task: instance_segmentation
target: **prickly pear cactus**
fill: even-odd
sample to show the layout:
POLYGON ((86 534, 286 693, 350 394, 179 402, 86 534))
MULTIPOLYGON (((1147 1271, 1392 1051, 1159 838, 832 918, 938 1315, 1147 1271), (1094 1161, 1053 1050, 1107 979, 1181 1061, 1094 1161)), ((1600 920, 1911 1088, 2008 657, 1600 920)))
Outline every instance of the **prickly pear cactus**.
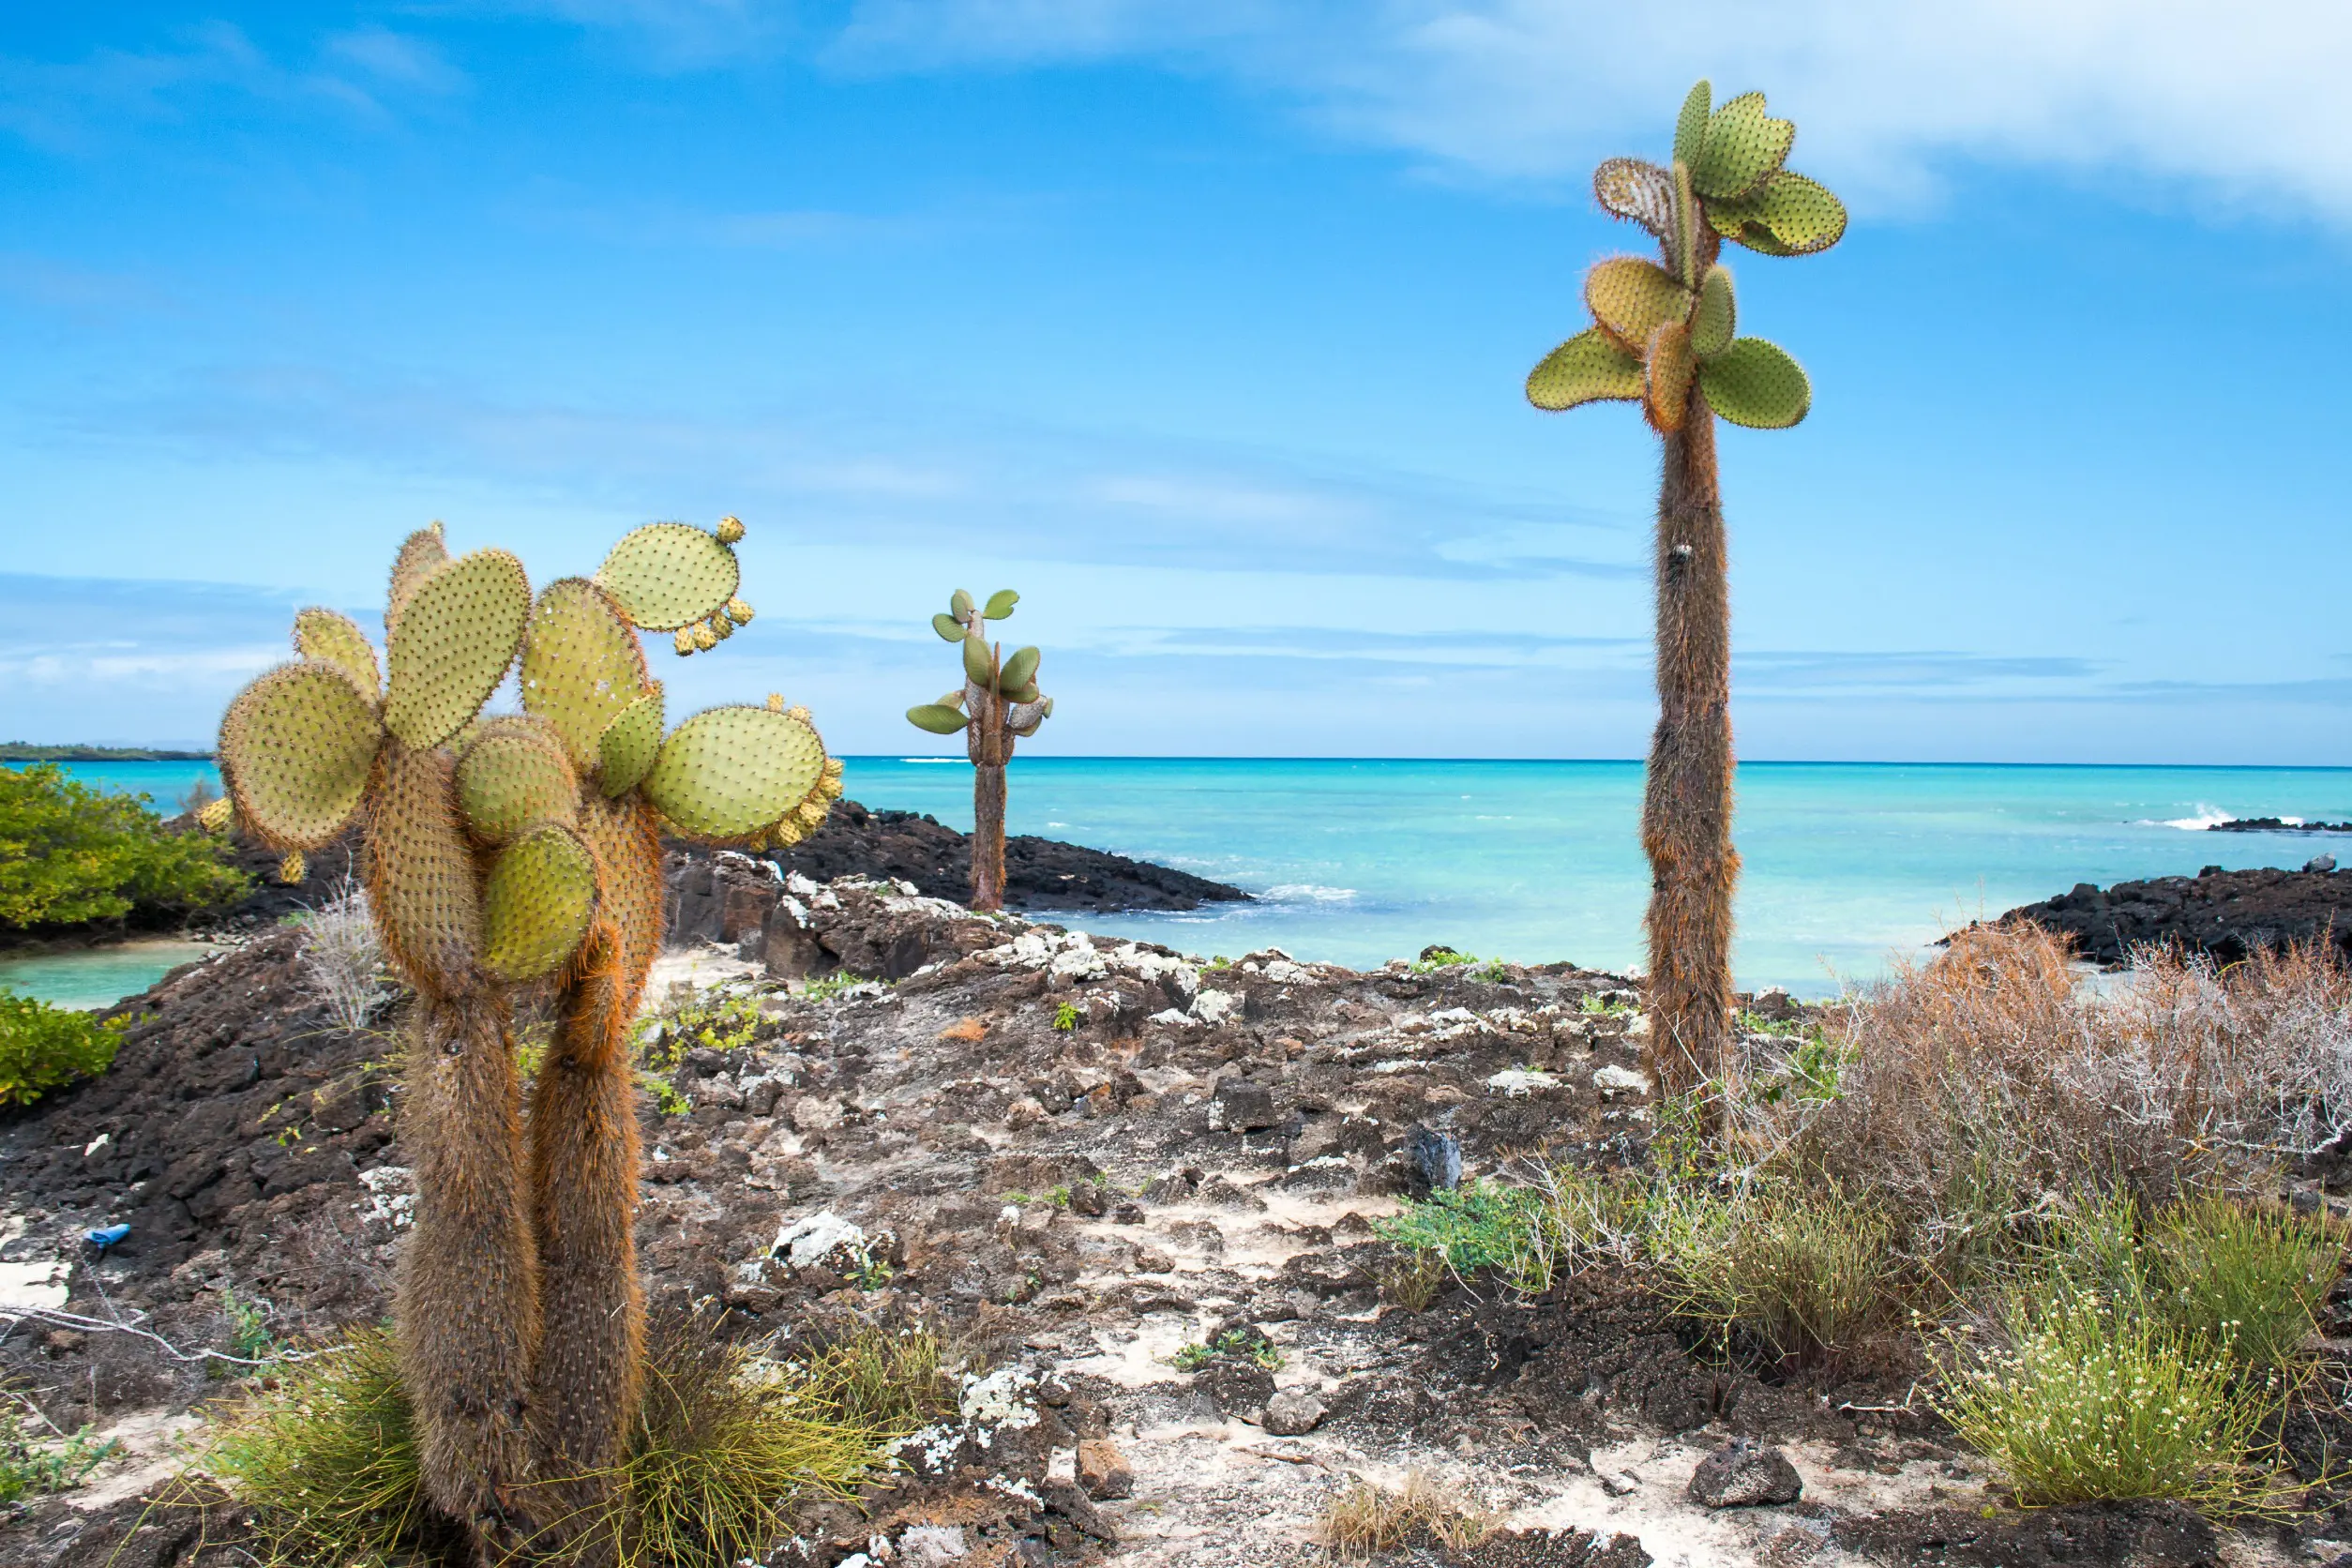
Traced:
POLYGON ((805 709, 768 705, 710 709, 664 732, 664 694, 644 662, 639 628, 676 632, 680 653, 712 645, 751 619, 733 547, 746 532, 731 517, 714 530, 657 522, 622 538, 592 579, 560 579, 534 598, 520 560, 500 550, 449 557, 438 523, 406 540, 392 569, 383 661, 356 624, 331 610, 303 610, 293 632, 297 660, 265 672, 235 698, 222 721, 219 755, 229 800, 204 825, 242 829, 287 854, 286 876, 299 881, 303 856, 366 819, 371 908, 390 954, 419 992, 406 1135, 418 1149, 419 1209, 400 1296, 404 1380, 418 1414, 428 1494, 493 1553, 542 1532, 575 1533, 610 1485, 637 1398, 642 1320, 629 1233, 638 1163, 626 1035, 662 933, 662 833, 713 844, 792 842, 821 823, 841 783, 805 709), (529 983, 552 983, 560 1029, 535 1081, 525 1151, 507 993, 529 983), (519 660, 521 714, 487 717, 481 710, 519 660))
POLYGON ((1769 256, 1797 256, 1827 249, 1844 234, 1847 218, 1840 201, 1819 184, 1783 166, 1794 141, 1794 124, 1767 115, 1762 94, 1749 93, 1712 108, 1709 83, 1695 86, 1679 117, 1670 168, 1633 158, 1611 158, 1595 171, 1594 192, 1604 209, 1646 227, 1659 242, 1661 261, 1619 256, 1596 264, 1587 276, 1584 295, 1596 325, 1560 344, 1529 375, 1526 395, 1539 408, 1558 411, 1593 400, 1636 400, 1661 433, 1681 430, 1695 388, 1711 410, 1734 424, 1783 429, 1802 420, 1810 405, 1810 383, 1793 357, 1762 338, 1736 338, 1732 278, 1715 256, 1726 239, 1769 256))
POLYGON ((933 616, 931 625, 942 640, 959 645, 964 685, 935 701, 907 710, 909 722, 933 734, 966 734, 968 755, 975 769, 975 826, 972 843, 972 907, 988 912, 1003 907, 1005 769, 1018 739, 1032 737, 1053 710, 1052 700, 1041 694, 1036 680, 1041 655, 1035 646, 1020 647, 1008 656, 986 636, 987 623, 1009 618, 1019 597, 1012 589, 999 590, 981 606, 960 588, 951 597, 949 611, 933 616))

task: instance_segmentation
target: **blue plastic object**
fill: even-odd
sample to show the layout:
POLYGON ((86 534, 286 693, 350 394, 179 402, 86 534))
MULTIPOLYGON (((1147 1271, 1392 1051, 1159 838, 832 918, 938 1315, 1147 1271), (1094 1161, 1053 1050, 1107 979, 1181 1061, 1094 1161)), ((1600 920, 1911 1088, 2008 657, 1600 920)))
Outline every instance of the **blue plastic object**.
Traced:
POLYGON ((102 1252, 124 1241, 130 1234, 131 1227, 127 1223, 91 1229, 84 1232, 83 1241, 102 1252))

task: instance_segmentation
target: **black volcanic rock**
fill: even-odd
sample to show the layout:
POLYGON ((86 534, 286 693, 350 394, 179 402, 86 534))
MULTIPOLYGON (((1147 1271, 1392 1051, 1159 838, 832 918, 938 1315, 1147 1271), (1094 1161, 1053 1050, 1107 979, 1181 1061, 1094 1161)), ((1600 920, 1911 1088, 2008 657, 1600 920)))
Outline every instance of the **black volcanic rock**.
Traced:
POLYGON ((2352 960, 2352 873, 2260 868, 2234 872, 2209 868, 2196 877, 2170 877, 2118 883, 2104 891, 2086 882, 2051 899, 2011 910, 2000 920, 2028 920, 2073 938, 2080 957, 2105 965, 2120 965, 2136 945, 2175 943, 2209 954, 2223 962, 2237 961, 2257 948, 2276 948, 2305 940, 2322 940, 2352 960))
POLYGON ((2274 817, 2262 817, 2248 819, 2232 819, 2212 824, 2206 830, 2219 832, 2259 832, 2312 835, 2320 834, 2352 834, 2352 822, 2292 822, 2274 817))
MULTIPOLYGON (((1146 862, 1050 839, 1023 836, 1007 839, 1005 903, 1011 909, 1104 912, 1133 910, 1191 911, 1203 903, 1245 900, 1253 897, 1239 888, 1146 862)), ((970 901, 970 837, 927 815, 897 810, 869 810, 853 800, 838 801, 824 826, 790 850, 775 852, 768 857, 820 882, 852 874, 902 879, 913 882, 923 894, 961 903, 970 901)))

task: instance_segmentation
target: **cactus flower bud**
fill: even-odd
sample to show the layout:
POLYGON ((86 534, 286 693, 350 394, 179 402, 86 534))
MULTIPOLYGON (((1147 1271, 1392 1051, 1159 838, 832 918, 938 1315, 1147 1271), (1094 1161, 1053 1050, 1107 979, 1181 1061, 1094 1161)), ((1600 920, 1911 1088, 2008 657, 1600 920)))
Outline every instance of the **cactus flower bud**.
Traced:
POLYGON ((687 628, 681 628, 673 636, 673 645, 677 654, 682 656, 689 656, 696 651, 696 641, 693 631, 687 628))
POLYGON ((298 885, 305 881, 307 873, 307 862, 301 852, 295 851, 286 854, 281 861, 277 872, 279 882, 290 886, 298 885))
POLYGON ((706 651, 716 646, 718 640, 707 622, 696 624, 682 635, 689 636, 695 648, 706 651))
POLYGON ((738 626, 749 624, 756 612, 750 605, 740 597, 731 597, 725 607, 725 613, 738 626))
POLYGON ((739 541, 745 536, 746 527, 738 519, 731 515, 721 517, 715 530, 716 536, 722 543, 731 545, 739 541))
POLYGON ((769 712, 781 713, 786 712, 786 704, 782 694, 771 692, 766 699, 766 707, 769 712))
POLYGON ((709 617, 705 624, 715 641, 723 641, 732 636, 735 629, 735 624, 723 613, 716 613, 709 617))
POLYGON ((234 818, 234 804, 229 797, 223 796, 206 804, 196 815, 197 824, 206 832, 216 834, 227 831, 234 818))

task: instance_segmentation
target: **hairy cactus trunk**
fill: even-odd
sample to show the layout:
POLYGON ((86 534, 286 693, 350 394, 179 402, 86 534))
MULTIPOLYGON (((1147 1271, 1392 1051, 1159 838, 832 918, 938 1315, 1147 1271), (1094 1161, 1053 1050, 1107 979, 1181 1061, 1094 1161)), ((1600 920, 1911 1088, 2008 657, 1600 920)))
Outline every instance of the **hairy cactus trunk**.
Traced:
POLYGON ((1661 710, 1649 763, 1641 836, 1654 879, 1648 914, 1651 1064, 1661 1094, 1688 1093, 1721 1077, 1730 1034, 1732 900, 1739 865, 1730 839, 1734 769, 1729 713, 1729 651, 1726 543, 1719 491, 1712 413, 1696 398, 1680 430, 1666 435, 1656 538, 1656 676, 1661 710))
POLYGON ((1005 765, 1014 742, 1005 726, 1005 702, 992 692, 972 682, 967 688, 967 705, 972 718, 967 731, 969 758, 974 769, 974 827, 971 844, 971 910, 993 912, 1002 910, 1004 887, 1004 820, 1006 801, 1005 765))
POLYGON ((535 1259, 524 1187, 523 1148, 506 1009, 493 992, 453 999, 424 995, 408 1046, 412 1065, 401 1132, 414 1152, 418 1204, 398 1293, 402 1378, 419 1425, 419 1464, 427 1495, 446 1514, 470 1525, 477 1545, 489 1558, 506 1556, 525 1531, 530 1501, 529 1384, 541 1326, 535 1259))

